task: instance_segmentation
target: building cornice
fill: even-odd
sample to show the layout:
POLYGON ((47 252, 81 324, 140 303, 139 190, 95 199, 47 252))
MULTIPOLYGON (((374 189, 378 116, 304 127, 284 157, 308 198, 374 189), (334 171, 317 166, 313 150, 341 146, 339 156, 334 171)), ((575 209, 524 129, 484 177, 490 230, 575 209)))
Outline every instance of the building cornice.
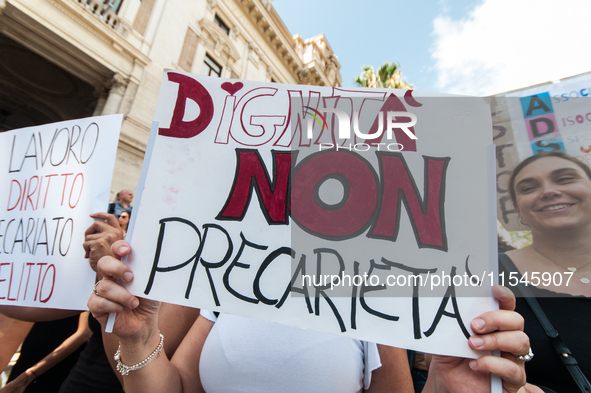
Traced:
POLYGON ((277 23, 278 17, 273 8, 267 9, 260 0, 236 0, 243 8, 246 13, 263 36, 267 39, 268 43, 281 60, 288 70, 298 79, 298 73, 303 67, 303 63, 296 51, 293 39, 289 34, 285 34, 287 30, 282 23, 277 23))
POLYGON ((89 66, 85 70, 81 64, 79 69, 70 71, 92 84, 114 73, 121 73, 137 84, 142 76, 137 66, 142 69, 150 62, 149 58, 129 43, 123 35, 99 19, 76 0, 6 0, 6 6, 0 15, 3 20, 0 23, 3 32, 22 44, 37 52, 42 53, 67 69, 76 62, 64 60, 68 58, 76 58, 89 66), (59 15, 67 16, 68 25, 59 24, 59 15), (93 62, 99 62, 104 68, 92 66, 93 62), (22 35, 25 30, 28 34, 22 35))

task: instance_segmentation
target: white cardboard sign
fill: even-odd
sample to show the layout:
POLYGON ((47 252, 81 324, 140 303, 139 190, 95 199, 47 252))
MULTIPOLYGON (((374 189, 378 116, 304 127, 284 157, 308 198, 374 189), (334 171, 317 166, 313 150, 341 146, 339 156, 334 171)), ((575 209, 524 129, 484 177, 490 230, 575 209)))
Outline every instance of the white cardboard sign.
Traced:
POLYGON ((353 89, 252 82, 203 77, 170 70, 164 73, 155 119, 158 123, 146 158, 141 200, 136 204, 131 253, 128 261, 135 278, 129 289, 138 296, 283 323, 294 326, 433 353, 470 357, 477 356, 467 345, 470 319, 494 307, 489 296, 491 283, 495 283, 496 265, 494 178, 489 102, 485 99, 379 89, 353 89), (470 273, 479 276, 469 284, 470 273))
POLYGON ((88 214, 106 210, 117 145, 122 119, 122 114, 66 121, 9 131, 0 134, 0 208, 3 212, 0 216, 0 304, 67 309, 86 309, 86 303, 95 279, 95 274, 89 267, 82 246, 85 230, 93 221, 88 214))

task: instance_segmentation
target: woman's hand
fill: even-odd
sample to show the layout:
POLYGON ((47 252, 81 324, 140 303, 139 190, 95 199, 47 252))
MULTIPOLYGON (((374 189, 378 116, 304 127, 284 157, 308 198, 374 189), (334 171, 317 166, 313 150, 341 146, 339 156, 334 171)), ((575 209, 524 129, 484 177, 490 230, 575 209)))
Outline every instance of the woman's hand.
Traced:
POLYGON ((158 314, 160 303, 155 301, 136 297, 115 281, 127 283, 133 281, 133 272, 120 259, 131 252, 131 248, 126 241, 121 240, 112 244, 110 252, 114 256, 104 256, 98 262, 97 266, 98 272, 103 278, 95 287, 97 294, 92 293, 87 305, 94 316, 104 327, 109 313, 117 313, 114 326, 113 333, 119 337, 121 341, 132 342, 146 340, 158 331, 158 314))
POLYGON ((85 253, 85 258, 89 258, 89 264, 96 273, 98 260, 104 256, 111 255, 111 245, 115 242, 124 238, 124 232, 120 227, 117 219, 114 215, 106 213, 95 213, 90 215, 95 221, 85 232, 85 239, 83 246, 85 253))
MULTIPOLYGON (((93 293, 88 302, 88 306, 94 317, 104 326, 110 313, 116 313, 113 333, 118 336, 120 349, 119 360, 129 366, 145 361, 159 346, 160 338, 158 322, 158 315, 160 307, 160 302, 133 296, 127 289, 120 285, 116 281, 127 283, 133 281, 133 274, 130 268, 121 262, 121 258, 129 254, 131 250, 130 245, 125 241, 121 240, 114 243, 111 247, 112 256, 104 256, 98 262, 97 266, 98 272, 103 278, 95 287, 97 294, 93 293)), ((173 393, 196 391, 200 385, 198 374, 198 355, 189 365, 185 365, 192 376, 185 378, 190 381, 184 391, 180 373, 176 366, 169 361, 165 348, 160 353, 139 369, 130 372, 123 377, 126 392, 158 393, 162 392, 173 393)), ((189 344, 186 351, 190 354, 196 349, 189 344)))
POLYGON ((468 359, 440 356, 433 356, 429 373, 429 377, 424 392, 434 391, 459 393, 464 392, 485 392, 490 391, 491 382, 490 373, 495 374, 503 379, 503 392, 512 393, 518 392, 526 383, 524 362, 517 360, 517 356, 528 354, 529 348, 529 339, 523 331, 524 322, 522 317, 517 313, 513 311, 515 307, 515 299, 511 291, 501 286, 495 286, 492 293, 499 302, 500 310, 487 312, 476 318, 471 323, 471 327, 476 334, 469 338, 469 344, 473 349, 483 351, 501 351, 501 357, 491 356, 483 356, 477 359, 468 359))

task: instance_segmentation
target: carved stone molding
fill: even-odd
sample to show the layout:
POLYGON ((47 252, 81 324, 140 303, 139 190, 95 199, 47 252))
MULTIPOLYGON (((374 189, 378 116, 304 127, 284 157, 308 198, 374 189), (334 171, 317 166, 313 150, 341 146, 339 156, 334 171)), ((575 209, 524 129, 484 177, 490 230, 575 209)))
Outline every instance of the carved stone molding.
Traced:
POLYGON ((214 51, 218 56, 221 55, 222 45, 223 47, 222 41, 218 39, 215 44, 214 49, 214 51))
POLYGON ((209 43, 216 54, 220 55, 224 52, 235 62, 240 59, 241 56, 227 34, 217 25, 211 21, 203 17, 199 23, 200 37, 204 43, 209 43), (208 39, 205 34, 209 35, 208 39))
POLYGON ((262 34, 267 39, 271 46, 276 52, 290 71, 295 75, 303 66, 302 61, 295 48, 295 44, 292 37, 286 35, 281 31, 281 27, 276 26, 274 16, 274 12, 272 8, 272 0, 237 0, 243 7, 245 11, 262 34))
POLYGON ((237 27, 235 26, 231 28, 230 31, 229 35, 230 39, 235 40, 239 37, 240 33, 237 27))
POLYGON ((130 80, 125 78, 119 73, 115 73, 105 84, 105 86, 111 93, 116 94, 123 95, 127 86, 130 80))
POLYGON ((263 60, 263 55, 260 49, 253 44, 254 43, 249 43, 249 58, 252 62, 254 65, 258 67, 259 63, 263 60))
POLYGON ((328 57, 328 59, 326 62, 326 67, 325 69, 327 73, 334 69, 338 69, 337 64, 338 61, 336 55, 332 54, 331 53, 328 57))

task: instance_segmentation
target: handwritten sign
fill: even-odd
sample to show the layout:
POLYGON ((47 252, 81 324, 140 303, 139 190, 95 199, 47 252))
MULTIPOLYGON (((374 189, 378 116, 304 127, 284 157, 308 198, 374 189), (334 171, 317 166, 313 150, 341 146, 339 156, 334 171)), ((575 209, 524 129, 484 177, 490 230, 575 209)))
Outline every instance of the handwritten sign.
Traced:
POLYGON ((85 230, 92 222, 89 213, 106 210, 122 115, 114 115, 67 121, 9 131, 0 134, 1 173, 0 178, 0 208, 3 212, 0 216, 0 304, 68 309, 85 309, 88 295, 94 283, 95 274, 89 267, 82 248, 85 230))
POLYGON ((494 235, 494 193, 490 130, 490 109, 487 99, 428 95, 420 92, 304 86, 224 80, 168 71, 164 75, 156 115, 152 149, 145 162, 146 174, 131 241, 133 251, 128 260, 135 277, 129 288, 137 296, 268 320, 308 329, 425 351, 472 357, 476 355, 466 344, 470 319, 491 308, 490 287, 495 278, 488 264, 497 248, 490 242, 494 235))

